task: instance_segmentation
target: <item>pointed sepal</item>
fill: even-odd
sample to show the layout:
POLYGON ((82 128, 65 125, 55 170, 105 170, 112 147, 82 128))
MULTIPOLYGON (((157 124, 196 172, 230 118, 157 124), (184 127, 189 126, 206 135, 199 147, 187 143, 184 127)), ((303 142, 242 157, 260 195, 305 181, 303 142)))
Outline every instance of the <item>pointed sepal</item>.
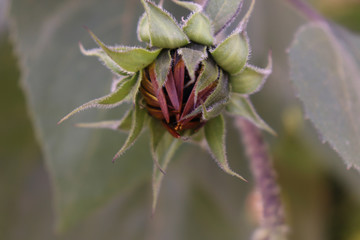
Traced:
POLYGON ((126 71, 131 72, 136 72, 144 68, 153 62, 157 57, 161 51, 161 49, 147 50, 147 49, 132 47, 108 47, 97 38, 95 34, 89 31, 90 34, 95 41, 104 52, 117 64, 126 71))
POLYGON ((230 75, 230 79, 231 91, 237 93, 247 95, 252 94, 259 91, 261 89, 265 82, 268 76, 271 74, 272 70, 272 60, 271 55, 269 55, 267 67, 263 69, 253 66, 249 65, 245 66, 244 70, 243 71, 239 73, 234 75, 230 75))
POLYGON ((248 38, 245 32, 238 32, 236 31, 228 37, 222 42, 214 49, 210 51, 210 52, 214 59, 221 68, 226 71, 230 74, 236 74, 242 71, 248 59, 249 53, 249 49, 248 38))
POLYGON ((139 137, 144 125, 145 120, 147 116, 145 109, 142 109, 139 102, 140 98, 140 94, 138 94, 138 95, 132 115, 131 120, 132 120, 131 127, 129 134, 125 142, 121 148, 115 155, 113 159, 113 161, 119 157, 134 144, 138 137, 139 137))
POLYGON ((243 177, 231 170, 228 164, 225 147, 225 122, 221 114, 218 116, 208 121, 204 127, 205 135, 206 140, 208 145, 209 151, 219 166, 222 170, 231 175, 239 178, 242 180, 247 181, 243 177))
POLYGON ((240 12, 241 7, 244 0, 207 0, 203 11, 212 21, 214 28, 215 35, 219 34, 221 32, 227 28, 236 18, 240 12))
POLYGON ((196 3, 187 1, 173 0, 172 1, 178 5, 188 9, 189 10, 193 12, 199 12, 203 10, 203 7, 200 5, 196 3))
POLYGON ((114 73, 118 75, 124 75, 122 76, 130 75, 125 71, 116 63, 100 48, 92 49, 85 49, 81 43, 79 43, 79 46, 81 53, 87 56, 94 56, 98 57, 101 62, 114 73))
POLYGON ((94 128, 109 129, 119 131, 130 131, 132 123, 133 111, 133 109, 132 109, 128 111, 121 120, 113 120, 105 121, 90 123, 79 123, 75 125, 75 126, 83 128, 94 128))
POLYGON ((183 30, 190 40, 194 42, 208 46, 209 46, 213 45, 214 41, 214 35, 212 27, 211 22, 208 17, 201 12, 193 12, 195 13, 191 14, 184 24, 183 29, 183 30))
POLYGON ((155 61, 155 67, 156 81, 158 82, 158 86, 164 86, 166 80, 172 63, 172 59, 171 57, 170 50, 168 50, 164 49, 155 61))
POLYGON ((154 159, 153 174, 152 182, 153 190, 153 195, 152 212, 154 213, 156 208, 158 197, 160 190, 163 178, 164 178, 164 172, 167 168, 176 151, 179 147, 181 145, 181 141, 175 138, 169 134, 161 124, 160 122, 154 119, 150 119, 150 123, 151 145, 150 143, 152 154, 154 159))
POLYGON ((250 100, 247 96, 243 96, 235 93, 233 93, 230 98, 229 102, 226 106, 226 111, 232 115, 237 115, 235 116, 243 117, 250 121, 259 128, 264 130, 268 132, 273 135, 276 135, 276 133, 258 114, 255 109, 250 100))
POLYGON ((190 44, 190 46, 185 48, 179 48, 178 50, 178 54, 182 56, 182 58, 184 61, 186 69, 187 69, 191 79, 191 83, 195 82, 195 70, 196 72, 198 66, 201 61, 207 58, 206 46, 203 46, 195 44, 190 44))
POLYGON ((115 91, 106 96, 90 101, 77 108, 61 119, 58 123, 59 124, 75 114, 86 109, 93 108, 113 108, 118 106, 124 102, 127 98, 134 90, 133 88, 137 86, 136 82, 141 81, 141 78, 139 77, 139 73, 137 73, 132 76, 126 77, 115 91))
POLYGON ((149 43, 150 45, 150 40, 149 23, 148 18, 146 13, 145 11, 141 17, 140 17, 137 28, 137 37, 139 41, 149 43))
MULTIPOLYGON (((175 20, 170 14, 154 4, 148 0, 141 0, 143 5, 147 16, 147 20, 142 21, 144 22, 148 21, 150 44, 151 46, 155 46, 161 48, 177 48, 185 45, 190 42, 186 35, 178 25, 175 20)), ((147 35, 146 31, 143 33, 138 33, 140 34, 147 35)), ((144 26, 147 24, 143 24, 144 26)))
POLYGON ((197 99, 198 93, 205 89, 205 88, 209 86, 218 79, 219 75, 219 69, 215 62, 210 58, 209 58, 202 62, 203 66, 198 78, 197 84, 195 86, 195 99, 197 99))

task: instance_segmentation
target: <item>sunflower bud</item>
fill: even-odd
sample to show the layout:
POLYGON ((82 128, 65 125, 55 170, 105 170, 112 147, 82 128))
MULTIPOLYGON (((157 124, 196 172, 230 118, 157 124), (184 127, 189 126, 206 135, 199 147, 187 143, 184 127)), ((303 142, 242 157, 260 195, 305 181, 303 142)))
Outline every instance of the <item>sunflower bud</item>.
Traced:
POLYGON ((204 6, 188 1, 172 0, 178 5, 186 8, 192 12, 180 25, 170 13, 149 0, 140 0, 145 10, 138 23, 137 31, 138 39, 146 44, 146 48, 122 46, 107 46, 96 37, 94 33, 89 32, 99 48, 87 50, 80 44, 80 49, 84 55, 98 57, 115 75, 113 86, 110 94, 90 101, 77 108, 60 120, 62 122, 74 114, 88 108, 114 108, 125 102, 131 102, 133 107, 119 120, 80 124, 81 127, 106 128, 130 132, 127 139, 113 159, 117 158, 130 148, 140 135, 147 122, 150 129, 151 140, 150 144, 154 161, 153 184, 154 193, 153 210, 155 207, 164 172, 172 156, 180 145, 179 137, 191 138, 195 143, 206 142, 209 151, 220 167, 227 173, 242 179, 242 177, 230 169, 227 160, 225 148, 225 122, 223 118, 224 112, 243 117, 251 121, 260 128, 272 132, 271 128, 259 117, 250 101, 248 96, 260 90, 271 71, 271 55, 269 55, 269 64, 263 70, 249 64, 249 40, 246 33, 246 26, 255 3, 253 0, 248 11, 233 32, 228 36, 221 34, 238 15, 243 1, 207 0, 204 6))
POLYGON ((163 125, 173 137, 179 138, 185 130, 191 130, 195 132, 204 125, 206 121, 203 117, 202 112, 195 112, 195 110, 200 108, 214 91, 219 81, 218 72, 214 72, 215 76, 212 76, 213 80, 205 87, 199 91, 198 85, 201 74, 205 71, 205 67, 202 63, 198 63, 194 68, 193 79, 191 77, 183 59, 176 51, 171 51, 171 62, 165 82, 163 86, 159 86, 155 70, 156 62, 144 69, 140 90, 145 100, 148 113, 155 118, 160 120, 163 125))

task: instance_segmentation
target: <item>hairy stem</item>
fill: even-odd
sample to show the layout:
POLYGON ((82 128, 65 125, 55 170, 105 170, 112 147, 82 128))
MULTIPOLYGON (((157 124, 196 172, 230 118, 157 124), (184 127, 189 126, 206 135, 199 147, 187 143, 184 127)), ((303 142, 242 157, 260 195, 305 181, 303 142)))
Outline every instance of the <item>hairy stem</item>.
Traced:
POLYGON ((262 206, 262 215, 261 226, 254 235, 254 239, 285 239, 286 227, 283 206, 280 197, 280 189, 276 181, 276 176, 267 148, 267 146, 259 129, 249 121, 239 117, 236 121, 237 126, 241 132, 244 144, 248 158, 249 158, 251 170, 255 181, 255 188, 260 194, 262 206))
POLYGON ((313 9, 308 4, 301 0, 284 0, 291 4, 294 8, 301 12, 307 18, 310 20, 315 21, 324 21, 324 18, 313 9))

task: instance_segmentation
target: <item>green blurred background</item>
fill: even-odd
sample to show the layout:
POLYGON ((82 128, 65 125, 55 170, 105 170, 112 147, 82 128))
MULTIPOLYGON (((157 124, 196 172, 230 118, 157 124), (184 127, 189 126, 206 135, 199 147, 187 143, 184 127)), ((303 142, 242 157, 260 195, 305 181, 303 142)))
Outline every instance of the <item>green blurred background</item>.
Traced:
MULTIPOLYGON (((0 127, 0 239, 8 240, 29 239, 162 239, 247 239, 255 225, 249 197, 253 183, 240 183, 220 172, 207 154, 200 154, 201 159, 194 163, 187 160, 193 153, 199 151, 195 147, 187 146, 183 148, 180 156, 171 165, 160 196, 158 213, 151 219, 150 215, 151 201, 150 165, 148 159, 145 165, 150 175, 130 190, 125 191, 98 207, 85 218, 63 232, 56 234, 55 217, 51 182, 44 162, 44 158, 31 122, 31 111, 27 109, 26 99, 19 80, 28 69, 21 65, 10 37, 12 28, 6 11, 12 2, 0 0, 0 42, 1 110, 0 127)), ((305 21, 281 0, 258 0, 257 7, 250 23, 249 32, 253 52, 252 62, 264 66, 266 53, 271 47, 274 57, 274 73, 261 93, 252 98, 260 114, 279 133, 277 138, 266 135, 274 160, 291 230, 290 239, 303 240, 360 240, 360 174, 352 169, 348 170, 336 153, 327 145, 322 144, 319 135, 302 113, 301 104, 296 98, 288 76, 286 57, 286 51, 297 27, 305 21)), ((310 3, 324 15, 355 32, 360 33, 360 2, 356 0, 314 0, 310 3)), ((233 131, 228 130, 229 154, 230 164, 250 179, 245 158, 238 149, 239 137, 233 131)), ((136 29, 128 29, 133 37, 136 29)), ((231 119, 227 123, 231 130, 231 119)), ((118 18, 126 21, 126 16, 118 18)), ((83 103, 79 100, 74 106, 83 103)), ((84 31, 79 26, 78 31, 84 31)))

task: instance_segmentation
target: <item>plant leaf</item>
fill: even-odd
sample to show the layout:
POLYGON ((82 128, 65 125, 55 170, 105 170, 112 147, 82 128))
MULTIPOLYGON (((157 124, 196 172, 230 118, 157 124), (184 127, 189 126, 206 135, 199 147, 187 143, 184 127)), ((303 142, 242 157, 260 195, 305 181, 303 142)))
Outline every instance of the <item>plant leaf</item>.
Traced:
POLYGON ((183 46, 189 43, 189 40, 186 35, 178 25, 172 16, 151 2, 147 0, 141 0, 142 3, 145 9, 147 16, 149 26, 150 44, 157 47, 162 48, 175 48, 183 46))
POLYGON ((234 115, 246 118, 247 119, 253 123, 258 127, 269 132, 270 133, 274 135, 276 135, 275 131, 265 123, 257 113, 251 102, 247 96, 243 96, 235 93, 233 93, 230 98, 230 100, 226 107, 227 112, 234 115))
POLYGON ((134 144, 138 137, 139 137, 144 125, 145 119, 147 116, 147 114, 145 110, 140 108, 138 100, 137 101, 135 105, 134 110, 132 114, 132 122, 130 131, 128 136, 124 144, 121 148, 115 155, 113 159, 114 160, 118 158, 127 150, 134 144))
POLYGON ((124 102, 131 92, 136 85, 137 82, 141 81, 141 78, 139 77, 139 73, 136 74, 125 79, 122 80, 122 84, 113 92, 108 95, 88 102, 75 109, 60 120, 58 123, 59 124, 66 120, 73 115, 79 112, 89 108, 113 108, 118 106, 124 102))
POLYGON ((252 94, 257 92, 261 89, 265 82, 268 76, 271 74, 272 70, 272 60, 270 54, 269 56, 268 65, 265 69, 261 69, 257 67, 249 65, 246 66, 244 70, 239 73, 234 75, 230 75, 230 79, 231 91, 236 93, 243 94, 252 94))
POLYGON ((154 161, 152 185, 153 185, 153 197, 152 212, 154 213, 156 208, 158 197, 160 191, 161 185, 164 175, 164 171, 166 171, 168 165, 174 154, 181 144, 181 141, 180 141, 169 134, 158 120, 151 118, 149 127, 150 127, 151 148, 154 161))
POLYGON ((204 127, 205 135, 206 140, 211 154, 222 170, 231 175, 239 178, 245 181, 245 179, 236 173, 231 170, 228 164, 225 148, 225 123, 222 115, 220 115, 212 119, 207 122, 204 127))
POLYGON ((247 61, 249 54, 249 46, 247 37, 246 32, 235 32, 228 37, 222 42, 214 49, 210 51, 210 52, 214 59, 220 67, 226 71, 231 74, 236 74, 240 72, 244 67, 247 61))
POLYGON ((226 28, 234 21, 236 17, 239 13, 243 2, 242 0, 207 0, 204 10, 207 16, 211 19, 214 26, 214 30, 215 34, 216 35, 226 28))
POLYGON ((161 51, 161 49, 147 50, 147 49, 131 47, 108 47, 103 43, 99 40, 93 32, 89 31, 90 34, 95 41, 112 60, 120 66, 123 70, 130 72, 136 72, 143 69, 154 61, 157 57, 161 51))
POLYGON ((359 170, 360 168, 360 125, 359 125, 360 113, 360 36, 350 33, 335 26, 331 28, 325 23, 310 23, 301 28, 298 32, 290 48, 289 55, 291 78, 294 83, 300 99, 304 104, 305 110, 307 115, 321 134, 324 142, 327 141, 339 154, 349 167, 353 166, 359 170))

